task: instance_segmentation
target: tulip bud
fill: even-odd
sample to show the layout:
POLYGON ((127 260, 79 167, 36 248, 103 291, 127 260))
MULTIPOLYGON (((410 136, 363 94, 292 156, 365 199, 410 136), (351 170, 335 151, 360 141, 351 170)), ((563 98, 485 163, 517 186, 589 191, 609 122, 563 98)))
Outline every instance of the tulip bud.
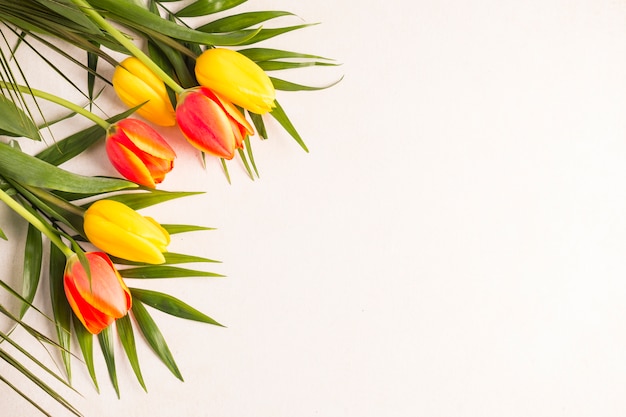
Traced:
POLYGON ((88 262, 90 274, 87 274, 77 255, 73 255, 67 262, 64 275, 64 288, 67 299, 74 313, 90 333, 97 334, 106 328, 117 319, 126 315, 131 306, 132 302, 130 291, 107 255, 101 252, 89 252, 85 254, 88 262))
POLYGON ((160 126, 173 126, 175 123, 175 112, 167 92, 164 82, 158 77, 146 66, 138 59, 134 57, 129 57, 116 67, 112 79, 112 83, 115 91, 122 102, 131 108, 143 104, 137 111, 139 115, 153 123, 160 126))
POLYGON ((179 127, 189 142, 200 150, 225 159, 233 159, 236 148, 242 148, 246 135, 255 133, 253 128, 237 108, 232 104, 222 99, 216 94, 206 87, 199 87, 185 91, 180 97, 176 111, 176 117, 179 127))
POLYGON ((143 216, 124 204, 116 201, 103 199, 95 202, 87 209, 84 215, 84 230, 87 237, 92 244, 111 255, 131 261, 153 264, 160 264, 166 262, 163 253, 170 241, 169 233, 158 223, 152 218, 143 216))
POLYGON ((173 169, 173 161, 176 156, 174 151, 156 130, 140 120, 128 118, 120 121, 110 127, 106 143, 106 151, 110 161, 120 174, 126 178, 139 184, 153 188, 164 179, 166 174, 173 169))
POLYGON ((275 89, 267 74, 252 60, 240 53, 229 49, 219 48, 212 48, 205 51, 196 59, 195 74, 199 84, 208 88, 227 100, 254 113, 263 114, 271 111, 275 106, 275 89))

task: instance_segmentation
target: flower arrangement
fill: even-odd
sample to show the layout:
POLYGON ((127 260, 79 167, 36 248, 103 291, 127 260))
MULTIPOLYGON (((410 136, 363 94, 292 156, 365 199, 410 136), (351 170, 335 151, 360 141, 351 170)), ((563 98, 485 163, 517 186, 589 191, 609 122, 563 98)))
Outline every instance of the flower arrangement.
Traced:
MULTIPOLYGON (((215 277, 219 274, 179 266, 188 263, 211 263, 215 260, 168 251, 172 234, 211 230, 203 225, 163 224, 139 212, 155 204, 196 194, 192 191, 164 191, 157 187, 174 168, 177 155, 160 129, 174 125, 204 158, 218 158, 229 181, 227 161, 239 157, 251 179, 258 175, 252 151, 251 137, 267 138, 264 119, 272 116, 305 151, 307 147, 278 101, 276 91, 307 91, 330 87, 307 86, 268 76, 268 72, 317 65, 335 65, 334 61, 311 54, 249 46, 309 25, 263 28, 264 22, 293 15, 284 11, 231 12, 247 0, 208 1, 134 0, 23 0, 19 2, 0 0, 0 30, 9 49, 29 48, 31 53, 45 58, 41 45, 57 59, 72 63, 86 74, 88 105, 80 105, 56 95, 30 87, 28 78, 8 69, 16 63, 5 53, 0 54, 0 133, 9 139, 0 142, 0 200, 28 223, 24 249, 22 288, 14 288, 0 278, 1 289, 22 305, 18 313, 0 304, 0 313, 13 323, 12 331, 0 332, 0 358, 75 415, 82 414, 29 368, 50 374, 70 388, 71 356, 80 354, 96 388, 98 384, 94 367, 94 341, 99 344, 112 384, 119 396, 113 340, 117 335, 139 383, 145 388, 136 348, 136 335, 141 335, 174 376, 182 378, 165 340, 148 309, 154 308, 174 316, 220 326, 216 320, 169 294, 132 287, 127 280, 137 278, 215 277), (45 100, 68 109, 68 117, 85 117, 94 125, 56 141, 34 155, 22 151, 21 140, 41 140, 40 130, 55 123, 25 103, 45 100), (59 167, 103 140, 106 156, 120 177, 84 176, 59 167), (64 375, 59 375, 20 347, 11 334, 19 326, 31 336, 53 347, 64 363, 64 375), (57 338, 49 338, 23 320, 26 313, 47 314, 33 303, 40 286, 47 285, 52 307, 51 317, 57 338), (128 110, 107 119, 90 111, 100 103, 95 80, 112 89, 128 110), (1 347, 4 342, 23 352, 30 362, 26 365, 1 347), (104 74, 102 64, 114 67, 110 80, 104 74), (45 120, 44 126, 37 126, 36 114, 45 120), (193 28, 187 18, 203 23, 193 28), (17 40, 10 46, 5 32, 17 40), (78 341, 79 353, 74 347, 72 340, 78 341)), ((0 379, 47 416, 47 412, 0 373, 0 379)), ((0 237, 12 244, 3 230, 0 218, 0 237)), ((61 72, 51 59, 48 70, 61 72)))

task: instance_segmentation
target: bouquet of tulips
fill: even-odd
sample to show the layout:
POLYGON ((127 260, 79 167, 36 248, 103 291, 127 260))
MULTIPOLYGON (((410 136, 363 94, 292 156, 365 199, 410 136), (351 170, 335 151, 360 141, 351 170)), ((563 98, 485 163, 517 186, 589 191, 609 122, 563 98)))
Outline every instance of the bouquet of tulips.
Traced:
MULTIPOLYGON (((94 366, 94 340, 99 344, 113 386, 119 394, 115 364, 114 339, 117 335, 139 383, 145 389, 134 338, 138 332, 176 377, 183 379, 161 332, 149 312, 151 307, 178 317, 218 325, 212 318, 168 293, 129 287, 127 278, 151 278, 214 277, 220 274, 179 266, 188 263, 210 263, 216 260, 168 251, 171 234, 211 230, 203 225, 163 224, 138 212, 148 206, 198 193, 166 191, 157 188, 174 166, 176 154, 159 127, 177 126, 192 147, 206 157, 218 157, 228 179, 227 161, 239 156, 250 178, 258 177, 250 137, 267 138, 264 117, 273 117, 302 148, 308 149, 276 98, 276 91, 304 91, 328 88, 307 86, 268 76, 269 71, 335 63, 318 55, 249 46, 309 25, 303 24, 265 29, 263 23, 293 15, 284 11, 250 11, 225 15, 247 0, 148 1, 124 0, 22 0, 18 2, 0 0, 0 31, 13 54, 18 48, 27 48, 50 65, 48 69, 63 75, 53 60, 69 61, 86 74, 88 106, 31 87, 28 78, 9 68, 17 64, 4 52, 0 53, 0 132, 7 140, 0 140, 0 200, 27 222, 21 288, 15 288, 0 278, 0 287, 22 306, 16 312, 0 304, 0 313, 14 323, 11 331, 0 331, 0 358, 77 416, 81 413, 30 369, 32 365, 70 387, 71 357, 80 354, 96 387, 98 383, 94 366), (93 125, 57 141, 34 155, 21 151, 21 139, 41 140, 40 130, 57 122, 45 119, 43 127, 37 124, 25 98, 49 101, 67 109, 69 117, 86 117, 93 125), (104 140, 106 156, 121 178, 79 175, 59 166, 104 140), (12 333, 16 328, 52 347, 63 360, 65 375, 58 375, 21 347, 12 333), (128 110, 111 117, 98 116, 90 109, 99 104, 96 80, 110 86, 128 110), (57 338, 50 338, 24 320, 28 311, 50 316, 57 338), (34 305, 35 295, 44 282, 53 306, 50 314, 34 305), (114 68, 110 80, 102 74, 102 62, 114 68), (27 364, 6 348, 7 344, 26 357, 27 364), (206 20, 192 28, 186 18, 206 20), (5 32, 17 40, 9 46, 5 32), (72 346, 75 339, 79 352, 72 346)), ((0 379, 44 414, 49 414, 32 398, 18 389, 0 371, 0 379)), ((3 230, 0 218, 0 237, 13 244, 3 230)))

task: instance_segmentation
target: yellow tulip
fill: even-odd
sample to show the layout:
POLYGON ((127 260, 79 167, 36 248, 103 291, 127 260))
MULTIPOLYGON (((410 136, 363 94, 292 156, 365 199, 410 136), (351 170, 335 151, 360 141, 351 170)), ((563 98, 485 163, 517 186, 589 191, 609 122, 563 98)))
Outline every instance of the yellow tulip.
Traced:
POLYGON ((196 60, 195 73, 199 84, 210 89, 226 100, 257 114, 263 114, 271 111, 275 106, 275 90, 271 81, 265 72, 253 61, 239 52, 222 48, 214 48, 204 51, 196 60))
POLYGON ((164 253, 170 241, 169 233, 158 223, 150 217, 145 217, 122 203, 116 201, 103 199, 95 202, 86 210, 84 217, 84 231, 90 242, 101 250, 111 255, 132 261, 159 264, 165 262, 164 253))
POLYGON ((144 103, 137 111, 137 114, 149 121, 160 126, 172 126, 176 123, 175 118, 175 112, 167 92, 164 82, 153 73, 148 67, 135 57, 129 57, 123 61, 115 69, 112 79, 114 89, 121 101, 129 107, 134 107, 144 103))

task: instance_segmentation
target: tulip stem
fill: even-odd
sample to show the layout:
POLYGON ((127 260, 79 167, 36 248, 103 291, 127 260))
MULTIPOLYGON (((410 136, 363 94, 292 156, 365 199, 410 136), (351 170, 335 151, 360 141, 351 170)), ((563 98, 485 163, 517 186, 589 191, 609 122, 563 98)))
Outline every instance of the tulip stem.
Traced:
POLYGON ((68 246, 64 244, 58 235, 47 225, 5 192, 4 190, 0 189, 0 200, 4 202, 10 208, 49 238, 51 242, 60 249, 67 258, 71 257, 74 253, 68 246))
POLYGON ((73 3, 79 7, 98 25, 122 45, 134 56, 138 59, 151 70, 160 78, 177 94, 181 94, 184 90, 175 80, 164 71, 146 54, 121 32, 102 17, 86 0, 72 0, 73 3))
POLYGON ((111 126, 107 121, 82 107, 62 98, 46 92, 24 86, 4 82, 0 82, 0 88, 10 89, 15 90, 32 95, 57 104, 67 108, 87 118, 100 126, 106 130, 111 126))

